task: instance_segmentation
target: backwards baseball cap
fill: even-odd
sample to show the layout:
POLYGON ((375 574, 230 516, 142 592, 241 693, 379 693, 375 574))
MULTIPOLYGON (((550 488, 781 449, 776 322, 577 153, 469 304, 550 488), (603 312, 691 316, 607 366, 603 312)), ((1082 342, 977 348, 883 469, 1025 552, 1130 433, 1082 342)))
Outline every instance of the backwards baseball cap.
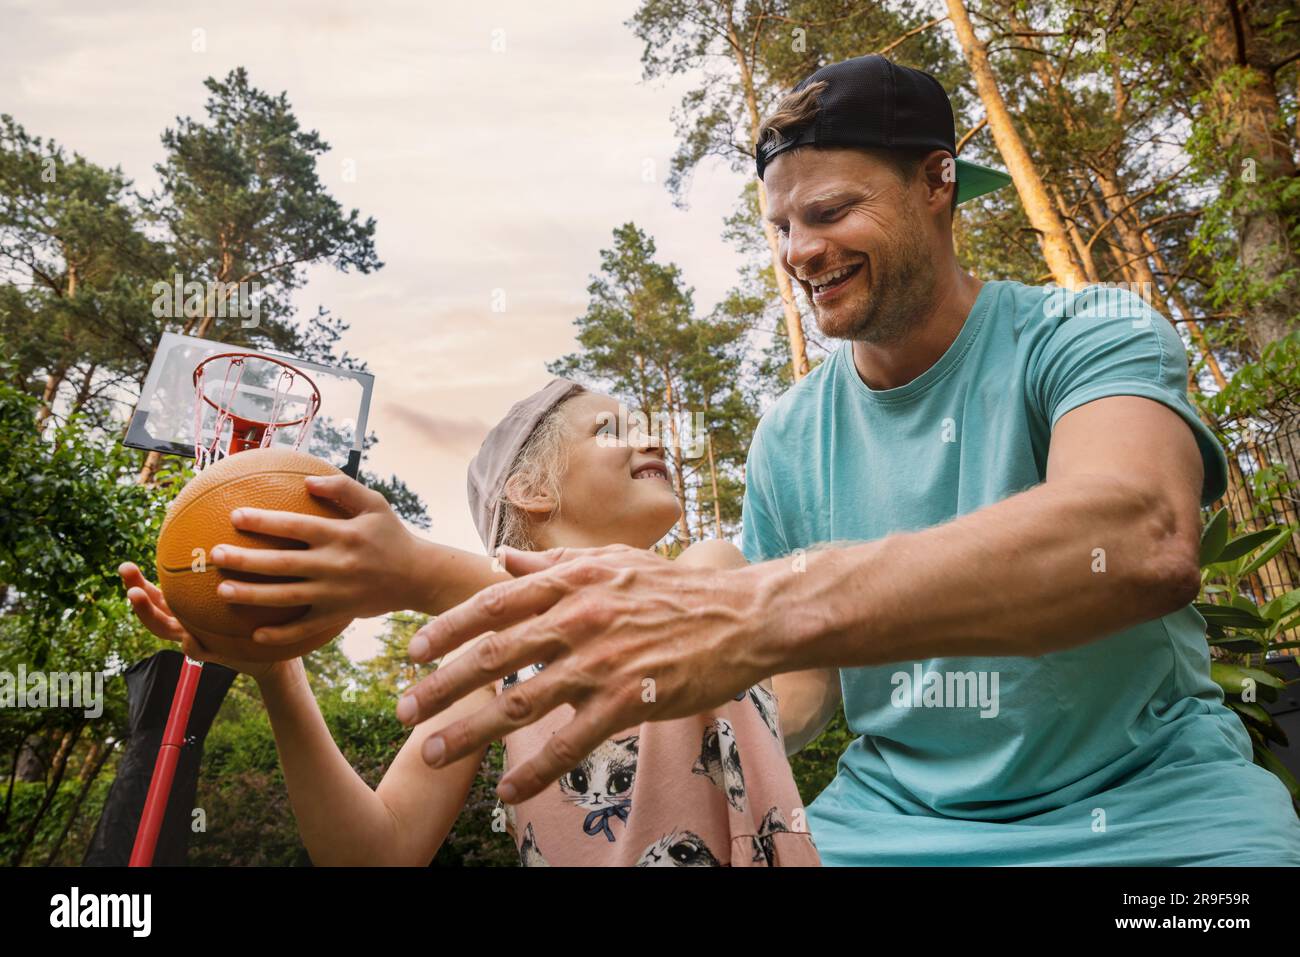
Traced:
POLYGON ((950 100, 939 82, 930 74, 893 63, 883 56, 872 54, 824 66, 795 87, 793 93, 821 80, 828 84, 818 97, 819 112, 813 121, 801 129, 786 132, 785 139, 761 145, 755 152, 759 179, 773 159, 788 150, 804 146, 945 150, 955 157, 958 204, 1010 184, 1012 178, 1004 172, 956 158, 954 122, 950 100))
POLYGON ((579 383, 557 377, 540 390, 514 404, 506 415, 488 434, 468 468, 468 499, 476 528, 488 554, 492 555, 498 543, 503 515, 502 499, 506 482, 517 457, 538 426, 557 405, 583 388, 579 383))

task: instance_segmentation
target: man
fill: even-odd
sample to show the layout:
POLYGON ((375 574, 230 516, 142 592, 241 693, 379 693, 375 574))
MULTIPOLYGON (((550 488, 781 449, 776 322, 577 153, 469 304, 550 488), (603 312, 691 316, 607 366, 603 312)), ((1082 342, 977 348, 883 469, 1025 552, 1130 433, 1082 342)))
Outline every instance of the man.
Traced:
POLYGON ((411 644, 415 660, 430 660, 484 631, 496 630, 477 650, 429 676, 398 711, 411 724, 491 679, 538 660, 548 662, 541 676, 429 740, 425 758, 439 764, 569 702, 577 714, 541 757, 509 771, 499 792, 507 802, 534 795, 615 730, 646 719, 680 717, 715 706, 766 675, 800 672, 780 706, 798 744, 817 735, 841 699, 856 734, 832 784, 807 810, 813 836, 829 864, 1300 864, 1300 828, 1283 784, 1252 762, 1249 737, 1209 677, 1203 618, 1190 606, 1198 591, 1199 508, 1225 491, 1226 456, 1186 400, 1187 358, 1176 331, 1140 299, 978 280, 958 267, 950 221, 956 203, 1005 184, 1005 175, 956 160, 951 105, 934 78, 871 55, 826 67, 798 86, 764 125, 757 158, 786 269, 809 296, 821 331, 845 343, 775 404, 757 430, 747 463, 743 543, 750 566, 701 577, 645 552, 621 548, 503 555, 516 580, 493 587, 429 625, 411 644))

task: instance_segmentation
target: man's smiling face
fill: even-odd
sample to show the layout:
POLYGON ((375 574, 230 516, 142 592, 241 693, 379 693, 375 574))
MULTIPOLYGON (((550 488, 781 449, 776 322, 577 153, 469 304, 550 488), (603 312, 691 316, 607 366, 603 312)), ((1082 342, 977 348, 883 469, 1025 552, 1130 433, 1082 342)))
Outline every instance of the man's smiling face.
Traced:
POLYGON ((935 285, 932 225, 923 214, 924 176, 918 175, 912 184, 903 183, 891 165, 865 150, 801 148, 779 155, 765 169, 764 182, 769 202, 768 217, 778 230, 782 267, 803 289, 811 301, 819 329, 829 337, 875 343, 898 341, 925 315, 935 285))

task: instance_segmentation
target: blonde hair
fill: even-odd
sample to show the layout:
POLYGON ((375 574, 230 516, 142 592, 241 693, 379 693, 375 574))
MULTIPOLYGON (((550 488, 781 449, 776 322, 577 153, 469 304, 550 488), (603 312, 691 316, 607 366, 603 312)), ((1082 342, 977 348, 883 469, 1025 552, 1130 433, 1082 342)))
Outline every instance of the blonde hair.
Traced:
POLYGON ((562 409, 570 399, 588 392, 583 386, 576 385, 548 411, 521 448, 509 471, 500 500, 501 516, 498 544, 529 551, 538 550, 534 534, 534 522, 529 513, 511 500, 512 493, 521 497, 544 494, 557 504, 541 525, 553 521, 560 513, 560 488, 568 463, 567 425, 562 409))

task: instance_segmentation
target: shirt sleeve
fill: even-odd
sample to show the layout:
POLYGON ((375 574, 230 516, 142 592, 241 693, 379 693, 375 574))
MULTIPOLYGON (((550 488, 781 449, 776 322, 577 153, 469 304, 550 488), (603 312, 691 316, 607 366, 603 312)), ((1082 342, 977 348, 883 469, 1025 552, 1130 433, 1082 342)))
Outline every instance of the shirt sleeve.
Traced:
POLYGON ((1065 413, 1097 399, 1117 395, 1141 396, 1159 402, 1178 414, 1192 430, 1205 467, 1201 503, 1208 506, 1225 494, 1227 483, 1227 458, 1220 443, 1189 402, 1187 388, 1189 369, 1186 348, 1176 329, 1144 300, 1126 290, 1098 286, 1075 293, 1054 290, 1042 302, 1054 327, 1036 356, 1028 378, 1030 397, 1052 429, 1065 413))
POLYGON ((765 457, 761 424, 754 434, 746 460, 745 485, 742 507, 741 550, 751 564, 789 555, 782 528, 776 518, 777 513, 771 494, 770 475, 765 457))

